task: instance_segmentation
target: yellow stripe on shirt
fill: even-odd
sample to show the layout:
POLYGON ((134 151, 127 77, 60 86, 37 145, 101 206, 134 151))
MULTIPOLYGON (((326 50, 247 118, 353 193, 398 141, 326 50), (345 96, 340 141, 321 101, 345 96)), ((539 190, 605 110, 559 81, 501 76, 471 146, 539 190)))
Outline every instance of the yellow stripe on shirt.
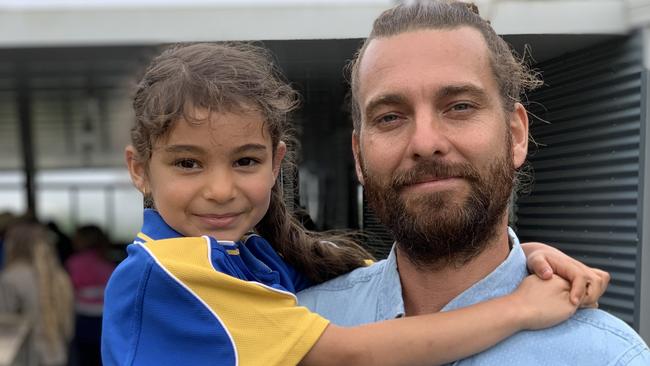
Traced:
POLYGON ((210 261, 210 244, 208 238, 176 238, 149 242, 144 245, 160 265, 208 306, 216 314, 234 341, 239 364, 243 366, 272 365, 296 365, 314 345, 328 324, 327 320, 303 307, 298 307, 295 296, 290 293, 274 289, 259 283, 241 280, 215 270, 210 261))

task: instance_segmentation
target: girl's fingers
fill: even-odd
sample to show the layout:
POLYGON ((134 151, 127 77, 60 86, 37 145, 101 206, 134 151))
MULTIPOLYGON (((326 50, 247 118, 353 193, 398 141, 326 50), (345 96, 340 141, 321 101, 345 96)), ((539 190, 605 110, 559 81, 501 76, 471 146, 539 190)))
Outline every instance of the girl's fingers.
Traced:
POLYGON ((563 278, 571 283, 570 298, 572 303, 584 307, 597 307, 597 303, 599 299, 605 291, 610 281, 610 274, 597 268, 592 268, 558 251, 549 250, 543 251, 538 250, 531 253, 527 259, 527 264, 531 272, 541 279, 548 280, 555 274, 563 278))
POLYGON ((581 304, 581 307, 597 308, 599 299, 604 293, 609 283, 610 279, 610 275, 606 272, 599 269, 591 268, 593 275, 589 281, 588 284, 585 298, 581 304))
POLYGON ((587 287, 589 283, 587 276, 581 275, 577 275, 570 279, 571 285, 570 298, 572 303, 577 306, 580 305, 587 294, 587 287))
POLYGON ((530 269, 540 278, 546 280, 551 279, 554 272, 551 265, 548 261, 545 256, 541 255, 532 255, 528 260, 528 264, 530 269))

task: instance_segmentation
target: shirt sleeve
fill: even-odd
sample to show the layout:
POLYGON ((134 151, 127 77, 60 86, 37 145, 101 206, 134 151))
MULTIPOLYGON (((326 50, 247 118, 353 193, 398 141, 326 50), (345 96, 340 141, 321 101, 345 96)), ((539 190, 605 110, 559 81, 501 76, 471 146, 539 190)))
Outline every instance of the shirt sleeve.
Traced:
POLYGON ((293 294, 275 289, 258 283, 241 280, 215 270, 210 261, 210 244, 206 238, 177 238, 152 242, 138 246, 151 258, 153 263, 145 276, 146 282, 142 287, 141 306, 134 328, 139 335, 130 348, 136 350, 132 356, 133 365, 157 364, 162 365, 195 364, 236 365, 296 365, 313 346, 328 325, 328 321, 303 307, 299 307, 293 294), (161 350, 173 350, 173 352, 161 352, 161 350))
POLYGON ((650 365, 650 351, 647 345, 640 343, 634 347, 629 350, 620 358, 616 365, 625 366, 645 366, 650 365))

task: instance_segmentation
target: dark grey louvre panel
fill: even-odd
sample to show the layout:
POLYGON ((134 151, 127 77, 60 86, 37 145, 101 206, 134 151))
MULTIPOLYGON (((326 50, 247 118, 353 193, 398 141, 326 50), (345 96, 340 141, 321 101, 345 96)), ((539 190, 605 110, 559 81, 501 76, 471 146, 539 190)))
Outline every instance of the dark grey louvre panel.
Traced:
MULTIPOLYGON (((20 155, 21 151, 18 119, 16 107, 16 94, 12 91, 7 91, 1 90, 0 95, 0 170, 5 169, 17 169, 21 165, 20 155)), ((1 79, 0 84, 2 84, 1 79)))
POLYGON ((531 134, 540 147, 531 149, 529 159, 534 170, 535 183, 531 194, 520 198, 517 203, 517 229, 522 241, 535 240, 550 243, 587 264, 609 271, 613 277, 607 292, 600 302, 601 307, 638 329, 638 294, 635 290, 635 282, 639 275, 636 258, 640 244, 638 211, 639 199, 639 160, 642 94, 642 47, 639 35, 587 49, 540 64, 535 67, 542 71, 546 86, 528 97, 532 101, 531 112, 550 123, 545 123, 535 119, 531 126, 531 134))
POLYGON ((26 90, 23 97, 28 100, 32 129, 36 169, 49 169, 91 167, 114 167, 123 165, 123 149, 129 140, 129 131, 133 122, 131 100, 138 73, 144 66, 152 47, 127 46, 123 47, 106 47, 39 48, 0 49, 0 143, 3 159, 0 163, 0 169, 12 168, 22 158, 14 146, 20 146, 16 101, 19 85, 24 85, 26 90))
POLYGON ((298 196, 297 194, 298 184, 298 176, 296 172, 295 168, 291 167, 292 168, 287 167, 281 171, 281 180, 283 192, 283 199, 285 204, 288 209, 292 212, 296 209, 298 196))
POLYGON ((387 257, 394 241, 391 233, 379 221, 375 214, 368 206, 365 196, 363 202, 362 228, 367 235, 365 242, 365 246, 374 254, 377 259, 383 259, 387 257))
POLYGON ((18 121, 17 98, 15 81, 12 76, 16 73, 14 65, 0 57, 0 170, 8 169, 16 169, 20 167, 22 162, 21 157, 21 144, 18 121))

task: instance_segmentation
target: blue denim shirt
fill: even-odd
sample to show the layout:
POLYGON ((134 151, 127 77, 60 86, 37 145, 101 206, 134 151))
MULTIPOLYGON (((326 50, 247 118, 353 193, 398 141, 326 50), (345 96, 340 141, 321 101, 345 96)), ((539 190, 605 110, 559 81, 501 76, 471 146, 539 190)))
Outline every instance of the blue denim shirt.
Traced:
MULTIPOLYGON (((626 323, 603 311, 594 309, 582 309, 566 321, 554 327, 538 331, 522 331, 483 352, 453 363, 461 366, 478 365, 585 365, 589 366, 606 365, 650 365, 650 351, 642 339, 626 323)), ((404 315, 404 306, 394 247, 388 258, 368 267, 358 269, 348 274, 298 293, 299 303, 322 315, 338 325, 350 326, 396 318, 404 315)), ((526 267, 526 259, 515 233, 509 229, 510 239, 513 247, 507 259, 491 273, 448 303, 441 311, 447 311, 471 305, 513 292, 528 273, 526 267)))

